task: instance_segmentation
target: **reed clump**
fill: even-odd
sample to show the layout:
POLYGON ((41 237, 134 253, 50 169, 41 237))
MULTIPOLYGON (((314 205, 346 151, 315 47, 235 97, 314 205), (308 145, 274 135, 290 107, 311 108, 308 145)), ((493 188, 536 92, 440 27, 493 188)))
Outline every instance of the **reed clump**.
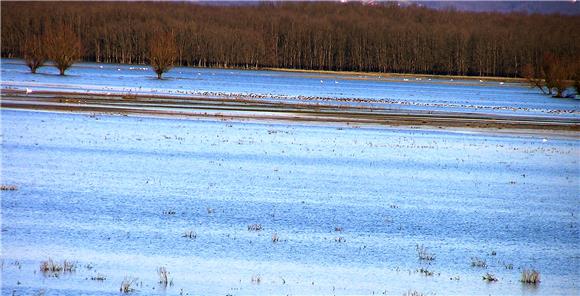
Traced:
POLYGON ((263 228, 261 224, 252 224, 247 226, 248 231, 261 231, 263 228))
POLYGON ((522 271, 520 282, 527 284, 539 284, 541 280, 540 279, 540 274, 538 271, 531 269, 533 270, 526 270, 522 271))
POLYGON ((173 280, 169 278, 169 274, 171 274, 167 271, 166 267, 159 267, 157 271, 159 277, 159 281, 158 283, 164 287, 171 286, 173 285, 173 280))
POLYGON ((197 233, 193 231, 189 230, 191 231, 187 231, 181 236, 183 237, 191 239, 196 239, 197 237, 197 233))
POLYGON ((124 294, 130 293, 135 291, 134 285, 136 284, 137 280, 136 278, 125 277, 121 284, 120 291, 122 293, 126 293, 124 294))
POLYGON ((487 266, 486 260, 475 257, 472 257, 471 260, 471 266, 474 267, 486 268, 487 266))
POLYGON ((427 261, 431 261, 435 260, 435 255, 427 251, 427 248, 422 245, 418 245, 417 243, 416 248, 417 254, 420 260, 427 261))
POLYGON ((40 270, 44 275, 57 277, 63 274, 68 273, 73 273, 76 269, 76 263, 71 261, 65 260, 61 264, 49 258, 49 259, 40 263, 40 270))
POLYGON ((0 190, 3 191, 14 191, 18 189, 18 187, 14 185, 0 185, 0 190))
POLYGON ((488 282, 494 282, 498 281, 497 276, 496 278, 493 274, 487 273, 485 273, 487 274, 483 276, 483 280, 487 281, 488 282))

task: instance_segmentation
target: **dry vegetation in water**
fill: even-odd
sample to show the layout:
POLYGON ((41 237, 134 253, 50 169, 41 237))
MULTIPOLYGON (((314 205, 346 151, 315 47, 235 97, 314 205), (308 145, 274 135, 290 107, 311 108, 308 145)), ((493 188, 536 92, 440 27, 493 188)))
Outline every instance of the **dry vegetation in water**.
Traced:
POLYGON ((482 277, 483 279, 484 280, 488 282, 494 282, 498 281, 497 277, 495 277, 495 275, 488 273, 487 273, 482 277))
POLYGON ((260 275, 253 275, 251 278, 251 283, 256 284, 260 284, 262 280, 260 275))
POLYGON ((261 224, 252 224, 247 226, 248 231, 261 231, 263 229, 261 224))
POLYGON ((191 231, 187 231, 181 236, 183 237, 192 239, 196 239, 197 237, 197 233, 193 231, 189 230, 191 231))
POLYGON ((278 235, 276 234, 278 233, 275 233, 273 234, 271 239, 273 243, 279 242, 279 240, 280 240, 278 235))
POLYGON ((486 260, 475 257, 472 257, 471 260, 471 266, 474 267, 486 268, 487 266, 486 260))
POLYGON ((416 248, 417 254, 420 260, 427 261, 431 261, 435 260, 435 255, 427 251, 427 248, 422 245, 418 245, 417 243, 416 248))
POLYGON ((159 267, 157 271, 159 277, 159 281, 158 283, 164 287, 171 286, 173 286, 173 280, 168 278, 170 273, 167 271, 166 267, 159 267))
POLYGON ((71 261, 66 260, 65 259, 61 265, 50 258, 49 259, 40 263, 40 271, 46 276, 58 277, 63 274, 75 272, 76 268, 76 263, 71 261))
POLYGON ((1 185, 0 188, 1 191, 14 191, 18 189, 18 187, 14 185, 1 185))
POLYGON ((135 291, 134 285, 136 284, 137 280, 136 278, 125 277, 121 284, 120 291, 122 293, 130 293, 134 291, 135 291))
POLYGON ((522 271, 520 282, 527 284, 539 284, 540 282, 540 274, 538 271, 531 269, 533 270, 526 270, 522 271))

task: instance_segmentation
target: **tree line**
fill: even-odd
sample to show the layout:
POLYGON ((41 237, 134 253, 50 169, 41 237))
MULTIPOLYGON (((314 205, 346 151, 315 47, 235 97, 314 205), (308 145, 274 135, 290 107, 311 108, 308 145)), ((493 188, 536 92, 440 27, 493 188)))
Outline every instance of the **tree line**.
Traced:
POLYGON ((27 48, 36 43, 50 51, 72 37, 58 41, 56 32, 67 26, 78 38, 79 58, 86 61, 113 63, 151 63, 152 50, 172 53, 171 62, 183 66, 258 68, 262 67, 325 70, 519 77, 544 71, 547 52, 562 64, 576 64, 580 58, 580 18, 572 16, 483 13, 432 10, 416 6, 401 7, 396 3, 369 5, 358 3, 315 2, 299 3, 256 3, 249 5, 204 5, 191 3, 111 2, 3 2, 1 3, 2 57, 23 57, 27 48), (156 46, 158 37, 171 35, 171 48, 156 46))

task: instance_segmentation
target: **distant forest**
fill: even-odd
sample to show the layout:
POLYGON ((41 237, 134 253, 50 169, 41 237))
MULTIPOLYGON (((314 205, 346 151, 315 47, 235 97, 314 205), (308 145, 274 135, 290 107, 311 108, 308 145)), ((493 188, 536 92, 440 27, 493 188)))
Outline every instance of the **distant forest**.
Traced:
POLYGON ((146 63, 151 42, 161 31, 170 32, 175 39, 177 51, 176 62, 181 65, 206 67, 273 68, 437 74, 522 77, 522 67, 528 63, 537 71, 541 70, 543 57, 547 52, 565 62, 575 63, 580 60, 580 18, 576 16, 485 13, 433 10, 415 6, 400 7, 395 3, 365 5, 361 3, 315 2, 255 3, 251 5, 203 5, 191 3, 118 2, 11 2, 1 1, 1 53, 3 57, 20 57, 23 42, 32 36, 38 36, 64 23, 81 36, 82 60, 111 63, 146 63))

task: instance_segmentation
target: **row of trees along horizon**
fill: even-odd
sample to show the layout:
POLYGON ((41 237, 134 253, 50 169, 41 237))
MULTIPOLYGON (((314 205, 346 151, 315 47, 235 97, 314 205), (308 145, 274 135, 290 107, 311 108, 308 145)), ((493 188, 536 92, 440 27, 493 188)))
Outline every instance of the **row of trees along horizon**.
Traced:
POLYGON ((401 7, 394 3, 367 5, 360 3, 315 2, 299 3, 255 3, 251 5, 204 5, 191 3, 109 2, 77 3, 73 2, 5 2, 1 4, 2 57, 24 57, 33 71, 47 59, 54 61, 61 74, 77 60, 112 63, 150 63, 159 77, 174 65, 205 67, 266 68, 285 68, 296 69, 480 76, 524 77, 544 91, 560 96, 573 79, 578 84, 580 57, 580 18, 573 16, 459 12, 452 10, 440 11, 414 6, 401 7))

